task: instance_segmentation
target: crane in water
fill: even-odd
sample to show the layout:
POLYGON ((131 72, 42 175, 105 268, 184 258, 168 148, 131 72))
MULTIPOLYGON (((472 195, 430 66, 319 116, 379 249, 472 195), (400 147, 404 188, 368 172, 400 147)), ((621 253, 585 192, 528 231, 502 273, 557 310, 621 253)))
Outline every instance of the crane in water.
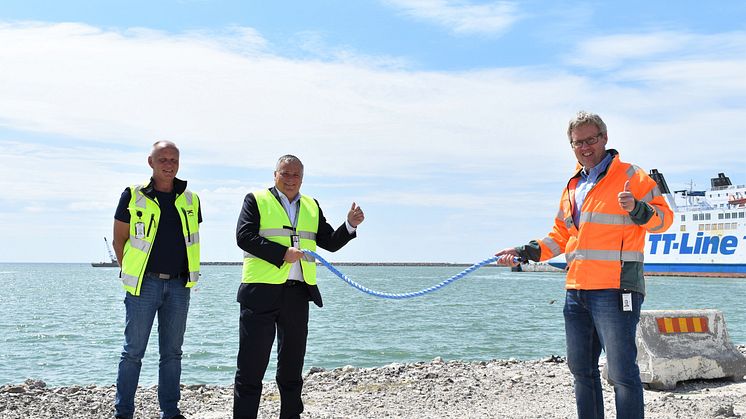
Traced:
POLYGON ((92 267, 119 267, 117 260, 114 255, 106 237, 104 237, 105 246, 108 253, 109 259, 110 257, 110 262, 103 261, 101 262, 91 262, 92 267))

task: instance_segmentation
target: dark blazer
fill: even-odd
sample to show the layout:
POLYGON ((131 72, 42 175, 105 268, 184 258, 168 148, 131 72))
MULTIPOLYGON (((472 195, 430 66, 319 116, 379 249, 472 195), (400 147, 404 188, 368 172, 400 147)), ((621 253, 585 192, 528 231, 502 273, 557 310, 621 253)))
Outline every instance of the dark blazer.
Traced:
MULTIPOLYGON (((280 268, 284 262, 284 257, 287 247, 266 239, 258 234, 260 223, 260 214, 254 193, 249 193, 245 197, 237 225, 236 236, 237 243, 240 248, 280 268)), ((251 284, 241 283, 238 292, 237 301, 257 312, 261 312, 267 308, 276 307, 277 301, 282 294, 282 285, 253 283, 251 284)), ((352 239, 356 237, 355 233, 350 234, 347 230, 345 222, 335 230, 326 220, 319 206, 319 221, 316 239, 317 246, 326 250, 334 252, 340 249, 352 239)), ((313 301, 319 307, 323 306, 321 295, 317 286, 308 286, 309 296, 309 301, 313 301)), ((269 189, 276 199, 280 200, 276 187, 269 189)))

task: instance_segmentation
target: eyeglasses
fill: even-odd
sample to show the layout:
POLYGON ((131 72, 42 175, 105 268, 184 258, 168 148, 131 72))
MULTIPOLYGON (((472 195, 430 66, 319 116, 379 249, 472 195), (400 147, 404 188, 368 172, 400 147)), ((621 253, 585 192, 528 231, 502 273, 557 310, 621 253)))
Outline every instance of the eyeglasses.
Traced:
POLYGON ((604 133, 603 132, 599 132, 599 133, 593 136, 589 137, 585 139, 570 141, 571 147, 576 149, 582 147, 583 144, 592 145, 596 144, 604 133))
POLYGON ((290 179, 290 178, 294 179, 298 179, 302 177, 302 173, 295 172, 279 171, 277 172, 276 172, 279 176, 286 179, 290 179))

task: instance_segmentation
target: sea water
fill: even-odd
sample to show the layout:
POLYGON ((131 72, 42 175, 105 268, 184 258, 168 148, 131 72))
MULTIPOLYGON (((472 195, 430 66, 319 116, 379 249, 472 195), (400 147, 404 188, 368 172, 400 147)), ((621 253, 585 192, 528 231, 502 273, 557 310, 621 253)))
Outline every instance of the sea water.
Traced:
MULTIPOLYGON (((446 360, 534 359, 565 354, 563 321, 564 277, 561 273, 511 272, 507 268, 484 267, 438 291, 414 299, 392 300, 371 297, 349 286, 320 266, 318 280, 325 306, 320 309, 311 304, 306 369, 315 366, 329 369, 343 366, 372 367, 394 363, 429 361, 439 356, 446 360)), ((123 340, 124 316, 123 293, 116 268, 93 268, 86 264, 0 264, 0 384, 21 382, 28 378, 40 379, 52 386, 83 384, 113 385, 123 340)), ((241 266, 204 266, 199 284, 192 291, 188 324, 185 336, 182 383, 230 384, 233 379, 238 342, 239 306, 235 299, 241 273, 241 266)), ((723 311, 732 342, 746 344, 746 279, 649 277, 644 309, 686 309, 715 308, 723 311)), ((339 268, 350 278, 373 290, 401 293, 427 288, 460 272, 464 268, 408 266, 347 266, 339 268)), ((142 366, 140 385, 157 384, 157 321, 142 366)), ((265 380, 273 379, 276 355, 274 350, 265 380)))

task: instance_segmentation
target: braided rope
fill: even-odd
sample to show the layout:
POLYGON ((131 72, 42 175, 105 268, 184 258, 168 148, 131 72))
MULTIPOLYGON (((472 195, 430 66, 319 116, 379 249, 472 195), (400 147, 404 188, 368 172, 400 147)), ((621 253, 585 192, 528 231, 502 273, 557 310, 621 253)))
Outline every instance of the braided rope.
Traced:
POLYGON ((494 256, 474 264, 461 272, 439 283, 428 288, 413 292, 403 293, 389 293, 372 290, 352 280, 315 252, 310 250, 302 250, 306 253, 314 257, 324 265, 331 272, 351 286, 363 292, 376 297, 391 299, 404 299, 422 296, 429 293, 437 290, 467 275, 483 266, 496 261, 497 257, 494 256))

